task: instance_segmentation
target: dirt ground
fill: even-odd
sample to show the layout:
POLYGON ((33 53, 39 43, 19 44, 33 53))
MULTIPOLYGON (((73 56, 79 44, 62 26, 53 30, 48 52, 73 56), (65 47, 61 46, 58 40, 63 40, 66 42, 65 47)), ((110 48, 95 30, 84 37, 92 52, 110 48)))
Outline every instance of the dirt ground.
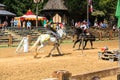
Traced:
MULTIPOLYGON (((98 59, 98 51, 100 51, 102 47, 107 46, 108 46, 109 50, 115 50, 119 48, 118 41, 119 40, 112 40, 110 41, 98 41, 94 42, 94 49, 91 49, 90 46, 89 42, 85 50, 84 50, 82 54, 82 50, 77 50, 77 46, 79 45, 76 45, 76 48, 72 48, 73 43, 67 43, 61 44, 61 50, 63 54, 63 56, 45 57, 43 56, 46 56, 50 50, 52 46, 47 46, 40 51, 39 55, 40 57, 36 59, 33 58, 34 52, 24 53, 15 53, 16 47, 2 48, 0 48, 0 80, 39 80, 47 78, 50 78, 53 72, 53 71, 62 70, 66 70, 72 73, 72 75, 76 75, 93 71, 95 71, 110 68, 118 66, 118 65, 117 61, 111 62, 107 60, 102 60, 98 59)), ((115 75, 110 77, 107 77, 101 80, 117 80, 115 75)), ((57 51, 54 51, 54 54, 57 54, 57 51)))

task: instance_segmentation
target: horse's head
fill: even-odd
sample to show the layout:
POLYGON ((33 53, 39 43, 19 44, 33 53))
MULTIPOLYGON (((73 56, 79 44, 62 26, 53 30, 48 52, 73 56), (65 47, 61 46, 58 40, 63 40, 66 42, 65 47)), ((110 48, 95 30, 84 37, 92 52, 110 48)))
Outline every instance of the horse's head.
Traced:
POLYGON ((64 29, 60 29, 56 31, 58 32, 56 33, 58 33, 60 38, 66 37, 67 34, 66 33, 64 29))

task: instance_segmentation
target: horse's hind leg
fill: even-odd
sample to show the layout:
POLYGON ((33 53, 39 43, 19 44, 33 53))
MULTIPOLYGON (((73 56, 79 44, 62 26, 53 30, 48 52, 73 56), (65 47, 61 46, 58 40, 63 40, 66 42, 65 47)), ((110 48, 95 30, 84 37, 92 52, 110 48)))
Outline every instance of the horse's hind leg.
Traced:
POLYGON ((38 53, 41 48, 45 46, 42 44, 38 47, 36 47, 35 52, 34 58, 37 58, 38 53))

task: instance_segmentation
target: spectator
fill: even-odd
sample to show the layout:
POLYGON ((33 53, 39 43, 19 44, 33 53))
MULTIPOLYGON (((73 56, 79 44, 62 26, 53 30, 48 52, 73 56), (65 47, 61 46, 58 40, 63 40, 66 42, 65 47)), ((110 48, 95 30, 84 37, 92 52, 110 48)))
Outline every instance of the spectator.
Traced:
POLYGON ((97 21, 95 21, 94 26, 94 27, 98 27, 98 25, 97 21))
POLYGON ((23 26, 21 27, 25 28, 25 24, 26 24, 24 20, 23 22, 23 26))
POLYGON ((27 29, 30 29, 31 31, 31 22, 29 21, 27 21, 27 29))
POLYGON ((8 23, 9 22, 5 21, 3 23, 3 30, 5 30, 8 25, 8 23))
POLYGON ((18 23, 18 22, 19 21, 14 19, 14 27, 17 27, 18 23))
POLYGON ((100 22, 99 26, 100 24, 100 28, 103 28, 103 22, 100 22))
POLYGON ((11 23, 11 27, 15 26, 14 25, 14 18, 12 18, 10 22, 11 23))

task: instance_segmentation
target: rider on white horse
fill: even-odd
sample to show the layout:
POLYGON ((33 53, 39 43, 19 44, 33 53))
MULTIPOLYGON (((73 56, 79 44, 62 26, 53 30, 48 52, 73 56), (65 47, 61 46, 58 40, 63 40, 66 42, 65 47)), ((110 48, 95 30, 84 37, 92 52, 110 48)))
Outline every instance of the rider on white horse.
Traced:
POLYGON ((56 29, 56 25, 55 27, 53 23, 49 23, 46 27, 48 31, 47 32, 52 35, 56 37, 57 41, 58 40, 60 39, 60 35, 58 33, 56 29))

